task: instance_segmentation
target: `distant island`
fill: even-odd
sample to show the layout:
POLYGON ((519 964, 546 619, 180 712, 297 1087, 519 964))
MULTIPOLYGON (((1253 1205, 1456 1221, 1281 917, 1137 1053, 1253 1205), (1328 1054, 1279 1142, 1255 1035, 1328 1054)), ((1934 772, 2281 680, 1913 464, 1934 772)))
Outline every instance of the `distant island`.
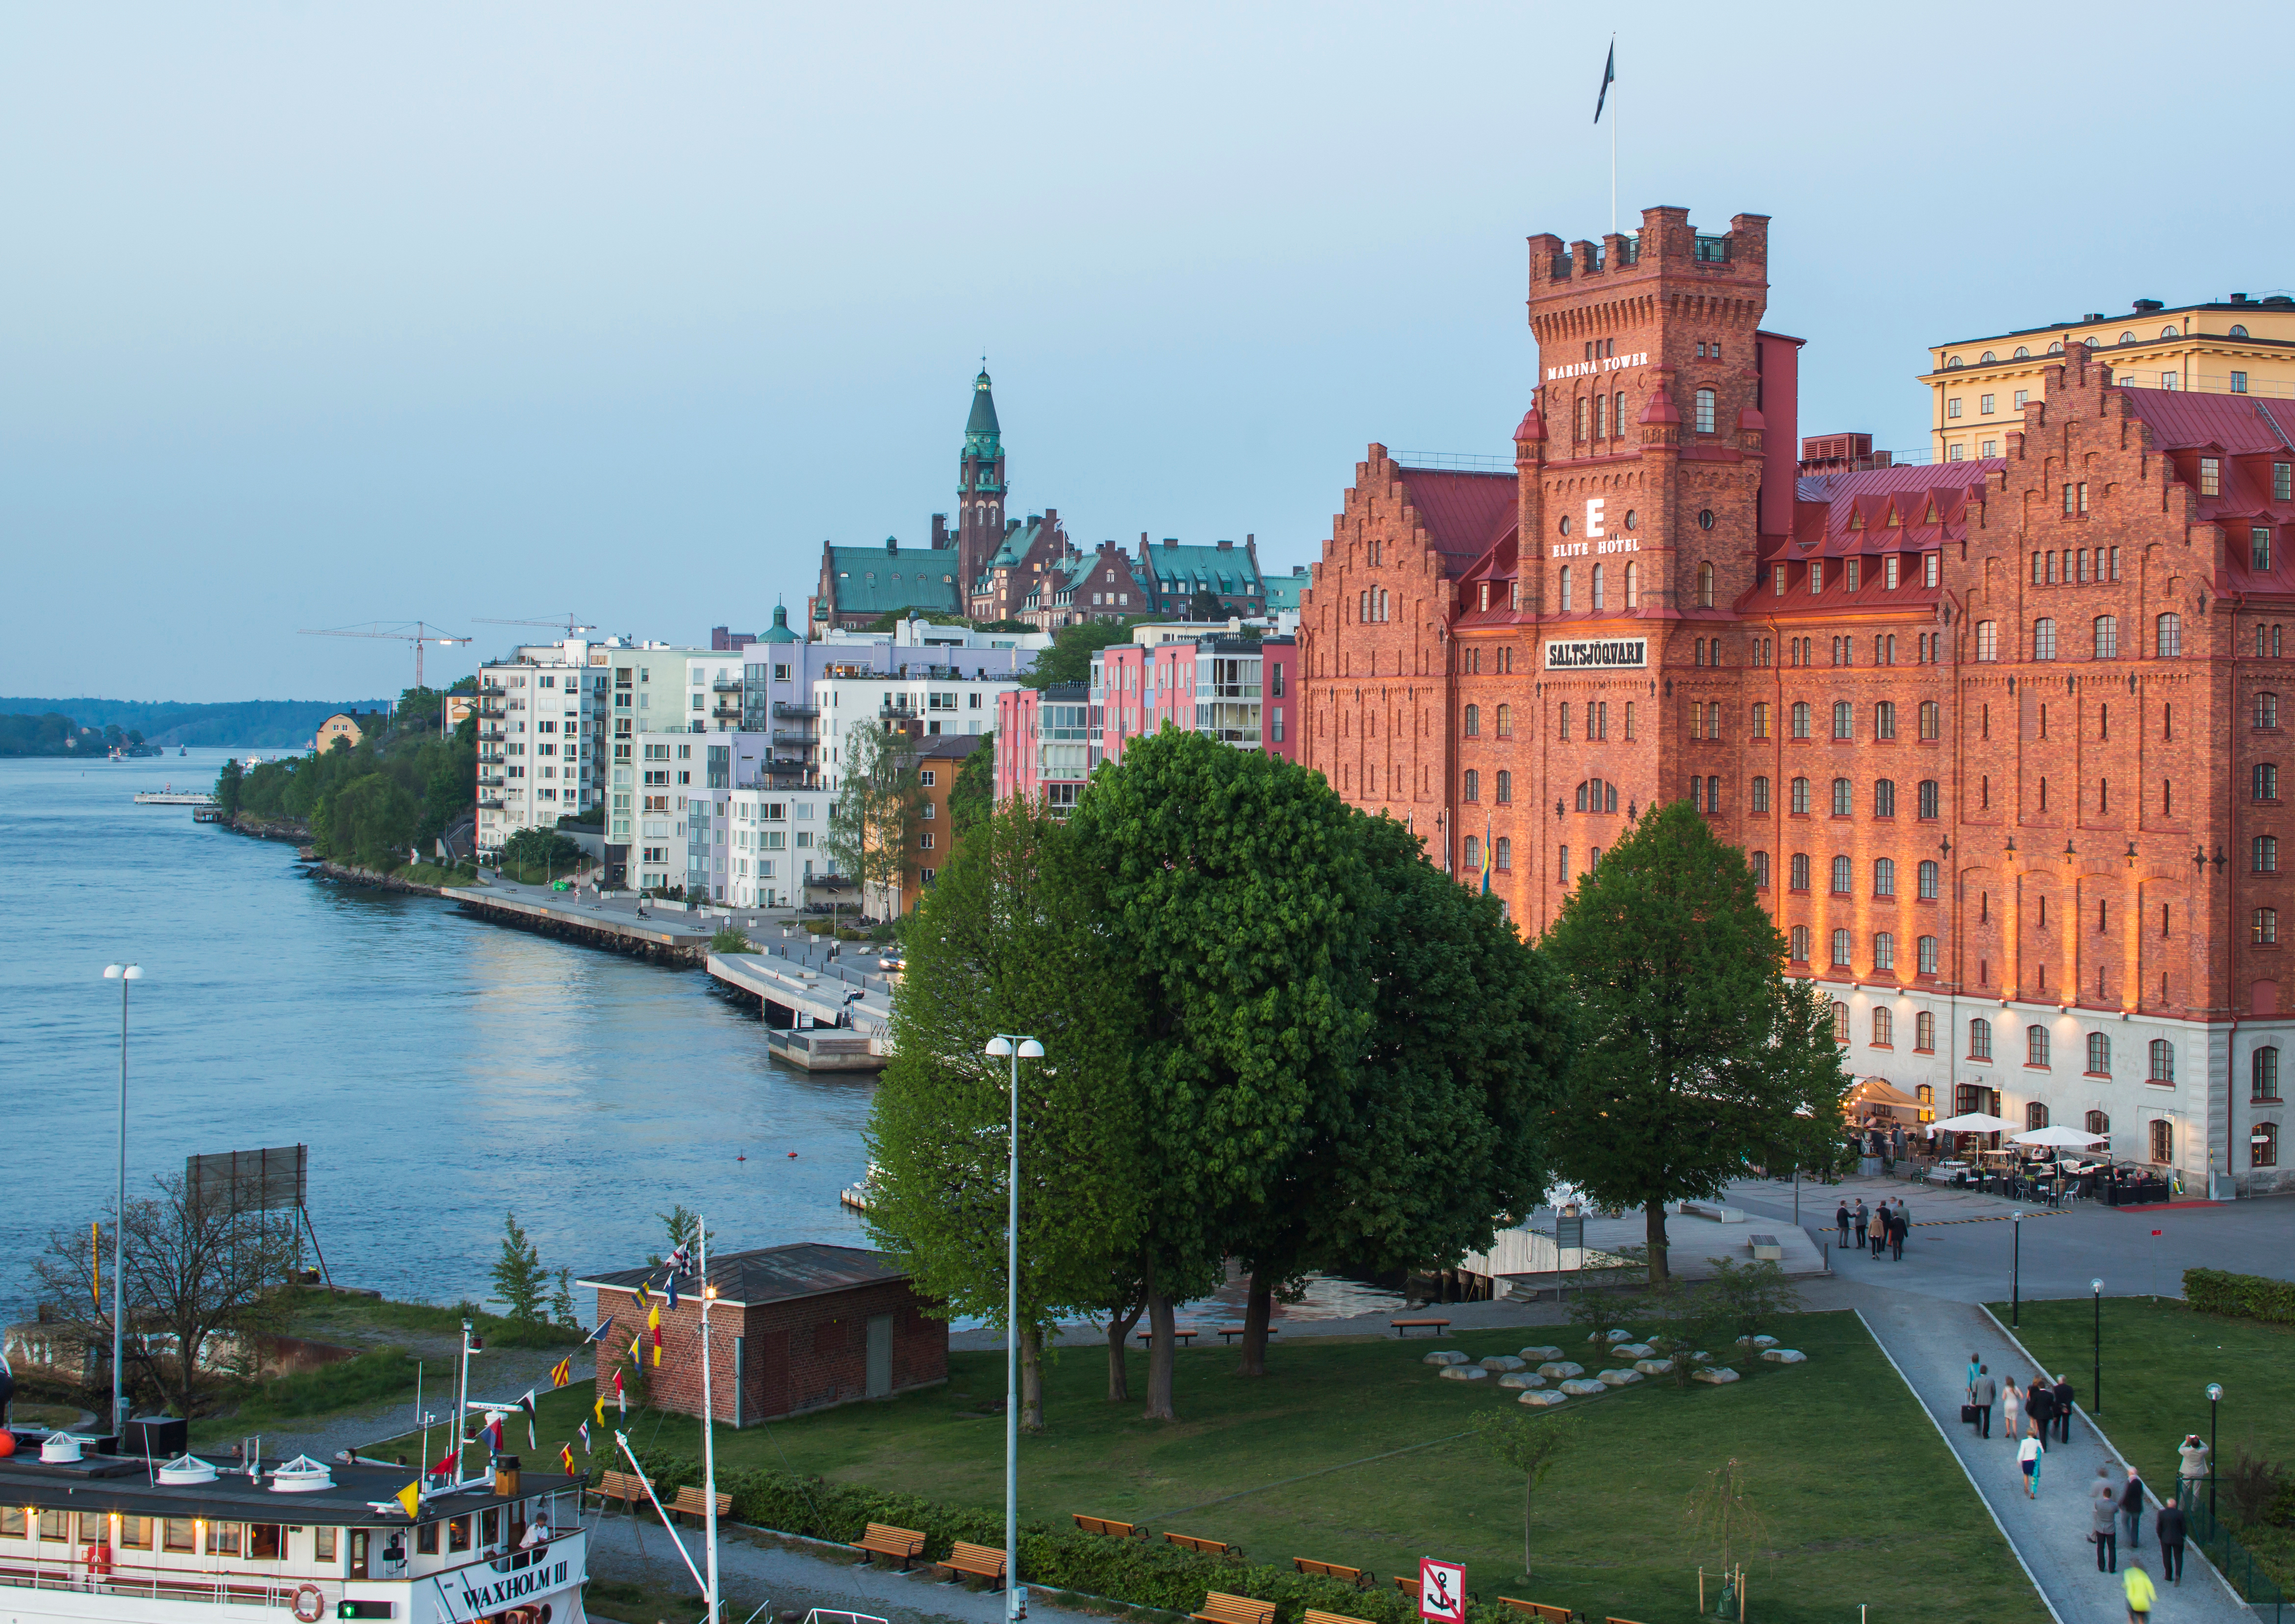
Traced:
POLYGON ((107 754, 114 739, 85 737, 87 731, 149 745, 154 752, 188 747, 237 748, 308 748, 320 722, 339 711, 370 711, 389 703, 384 700, 339 701, 256 700, 208 704, 75 698, 0 698, 0 755, 75 755, 93 748, 107 754), (78 741, 68 748, 62 740, 69 735, 78 741))

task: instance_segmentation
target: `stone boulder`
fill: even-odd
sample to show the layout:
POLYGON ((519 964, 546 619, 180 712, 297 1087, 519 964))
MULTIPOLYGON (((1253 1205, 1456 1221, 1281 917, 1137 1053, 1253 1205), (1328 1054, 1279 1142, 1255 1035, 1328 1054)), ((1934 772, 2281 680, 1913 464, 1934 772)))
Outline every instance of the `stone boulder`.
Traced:
POLYGON ((1643 1375, 1637 1370, 1612 1368, 1600 1371, 1596 1379, 1605 1385, 1614 1387, 1621 1387, 1639 1383, 1645 1379, 1643 1375))
POLYGON ((1566 1401, 1564 1393, 1553 1391, 1526 1391, 1520 1395, 1517 1401, 1522 1404, 1540 1408, 1550 1408, 1563 1404, 1566 1401))
POLYGON ((1497 1385, 1501 1388, 1524 1390, 1544 1389, 1547 1384, 1547 1378, 1533 1372, 1523 1371, 1500 1375, 1497 1379, 1497 1385))
POLYGON ((1691 1378, 1694 1382, 1717 1385, 1736 1383, 1741 1379, 1738 1371, 1726 1367, 1706 1367, 1695 1371, 1691 1378))
POLYGON ((1486 1381, 1489 1377, 1489 1373, 1477 1366, 1459 1364, 1443 1367, 1438 1373, 1442 1379, 1467 1382, 1486 1381))
POLYGON ((1569 1396, 1595 1396, 1606 1391, 1607 1388, 1599 1381, 1582 1379, 1571 1379, 1560 1383, 1559 1391, 1569 1396))
POLYGON ((1522 1348, 1519 1351, 1520 1356, 1527 1361, 1539 1362, 1561 1359, 1564 1356, 1562 1348, 1551 1345, 1532 1345, 1522 1348))
POLYGON ((1518 1371, 1525 1369, 1525 1362, 1522 1358, 1512 1355, 1497 1355, 1484 1358, 1478 1361, 1482 1368, 1495 1373, 1518 1371))
POLYGON ((1770 1347, 1763 1351, 1760 1356, 1764 1361, 1780 1364, 1797 1364, 1807 1361, 1807 1355, 1802 1351, 1778 1347, 1770 1347))
POLYGON ((1538 1375, 1553 1379, 1566 1379, 1580 1377, 1585 1374, 1583 1367, 1572 1361, 1555 1360, 1543 1363, 1538 1367, 1538 1375))
POLYGON ((1450 1366, 1462 1365, 1467 1362, 1468 1356, 1461 1351, 1439 1351, 1426 1354, 1422 1362, 1435 1366, 1450 1366))

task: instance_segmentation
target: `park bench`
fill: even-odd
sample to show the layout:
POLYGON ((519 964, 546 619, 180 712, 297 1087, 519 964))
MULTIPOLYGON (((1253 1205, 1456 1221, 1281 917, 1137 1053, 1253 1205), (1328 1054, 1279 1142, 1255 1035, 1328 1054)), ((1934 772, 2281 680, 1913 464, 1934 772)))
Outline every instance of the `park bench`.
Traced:
POLYGON ((1415 1603, 1420 1597, 1421 1581, 1417 1576, 1393 1576, 1393 1584, 1399 1592, 1415 1603))
POLYGON ((1190 1616, 1198 1624, 1274 1624, 1275 1604, 1225 1593, 1209 1592, 1202 1610, 1190 1616))
POLYGON ((641 1480, 633 1474, 605 1470, 601 1474, 600 1483, 588 1491, 600 1497, 602 1506, 619 1499, 629 1511, 647 1499, 647 1492, 641 1480))
MULTIPOLYGON (((1231 1343, 1232 1338, 1246 1334, 1248 1327, 1242 1326, 1215 1327, 1217 1334, 1221 1335, 1224 1343, 1231 1343)), ((1271 1336, 1279 1334, 1279 1327, 1270 1325, 1266 1329, 1266 1334, 1271 1336)))
MULTIPOLYGON (((1184 1344, 1191 1342, 1197 1332, 1192 1329, 1175 1329, 1172 1334, 1175 1341, 1184 1344)), ((1145 1343, 1152 1343, 1153 1333, 1148 1330, 1143 1330, 1138 1333, 1139 1340, 1145 1343)))
POLYGON ((1635 1624, 1635 1621, 1613 1617, 1609 1617, 1605 1619, 1605 1624, 1635 1624))
POLYGON ((1074 1523, 1080 1530, 1092 1534, 1122 1538, 1144 1537, 1135 1523, 1079 1514, 1072 1514, 1074 1523))
POLYGON ((1222 1556, 1237 1553, 1237 1548, 1223 1541, 1167 1531, 1164 1538, 1167 1543, 1203 1554, 1222 1556))
MULTIPOLYGON (((706 1518, 708 1511, 708 1502, 700 1488, 690 1485, 678 1489, 668 1509, 673 1516, 689 1515, 698 1519, 706 1518)), ((716 1515, 722 1520, 730 1514, 731 1497, 727 1491, 715 1494, 716 1515)))
POLYGON ((1439 1333, 1447 1329, 1451 1322, 1447 1318, 1395 1318, 1390 1321, 1391 1327, 1396 1329, 1399 1336, 1407 1335, 1409 1330, 1416 1328, 1428 1328, 1439 1333))
POLYGON ((867 1525, 863 1538, 854 1546, 871 1562, 878 1555, 899 1559, 902 1571, 906 1571, 911 1563, 923 1555, 927 1537, 920 1531, 873 1522, 867 1525))
POLYGON ((1003 1551, 971 1543, 959 1541, 954 1543, 950 1556, 938 1562, 935 1565, 949 1570, 953 1574, 968 1574, 990 1579, 1000 1589, 1005 1583, 1005 1559, 1003 1551))
POLYGON ((1303 1557, 1294 1557, 1295 1570, 1302 1574, 1330 1577, 1360 1587, 1364 1578, 1363 1570, 1303 1557))
POLYGON ((1365 1621, 1354 1619, 1347 1615, 1341 1615, 1314 1609, 1304 1609, 1303 1624, 1365 1624, 1365 1621))
POLYGON ((1498 1597, 1500 1604, 1544 1624, 1572 1624, 1578 1617, 1570 1609, 1502 1596, 1498 1597))

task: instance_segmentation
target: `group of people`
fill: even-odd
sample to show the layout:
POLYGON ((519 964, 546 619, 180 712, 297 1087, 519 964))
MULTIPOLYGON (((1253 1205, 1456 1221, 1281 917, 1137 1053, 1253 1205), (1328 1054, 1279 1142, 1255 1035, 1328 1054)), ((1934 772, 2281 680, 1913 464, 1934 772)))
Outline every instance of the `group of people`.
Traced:
POLYGON ((1869 1209, 1860 1196, 1853 1208, 1844 1200, 1836 1210, 1836 1227, 1841 1248, 1849 1248, 1853 1229, 1856 1245, 1876 1259, 1887 1251, 1894 1261, 1901 1260, 1910 1222, 1904 1199, 1882 1200, 1877 1207, 1869 1209))
POLYGON ((1981 1438, 1992 1436, 1992 1413, 1996 1406, 2001 1410, 2004 1435, 2016 1448, 2028 1481, 2028 1491, 2037 1493, 2039 1459, 2051 1438, 2068 1444, 2070 1420, 2074 1406, 2074 1390, 2066 1376, 2059 1375, 2052 1382, 2045 1372, 2035 1375, 2028 1386, 2020 1387, 2012 1377, 2004 1384, 1989 1375, 1989 1367, 1972 1353, 1966 1376, 1968 1419, 1978 1426, 1981 1438))

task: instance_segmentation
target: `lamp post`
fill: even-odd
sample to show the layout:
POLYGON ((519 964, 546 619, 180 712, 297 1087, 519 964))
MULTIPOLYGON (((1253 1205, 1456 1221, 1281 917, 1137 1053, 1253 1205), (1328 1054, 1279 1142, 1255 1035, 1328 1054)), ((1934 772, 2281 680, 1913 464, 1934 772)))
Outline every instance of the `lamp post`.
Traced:
POLYGON ((1008 1383, 1006 1440, 1006 1556, 1005 1584, 1007 1620, 1016 1621, 1025 1617, 1025 1596, 1017 1577, 1017 1471, 1019 1402, 1017 1341, 1018 1293, 1017 1228, 1019 1212, 1019 1126, 1018 1063, 1021 1058, 1041 1058, 1045 1052, 1040 1041, 1029 1035, 996 1033, 984 1048, 989 1057, 1010 1059, 1010 1109, 1008 1171, 1008 1383))
POLYGON ((124 1382, 124 1236, 127 1138, 128 983, 143 978, 139 966, 134 963, 107 965, 102 976, 121 983, 120 1066, 112 1307, 113 1323, 111 1422, 114 1439, 123 1439, 127 1408, 124 1382))
POLYGON ((2094 1303, 2094 1316, 2092 1389, 2095 1402, 2094 1414, 2099 1420, 2103 1415, 2101 1394, 2101 1296, 2103 1282, 2100 1277, 2091 1279, 2091 1288, 2094 1303))
POLYGON ((2012 1212, 2012 1329, 2021 1328, 2021 1211, 2012 1212))
POLYGON ((2211 1383, 2205 1391, 2210 1404, 2210 1428, 2209 1469, 2209 1493, 2210 1522, 2214 1521, 2216 1510, 2216 1480, 2217 1476, 2216 1450, 2217 1433, 2217 1408, 2225 1391, 2221 1384, 2211 1383))

